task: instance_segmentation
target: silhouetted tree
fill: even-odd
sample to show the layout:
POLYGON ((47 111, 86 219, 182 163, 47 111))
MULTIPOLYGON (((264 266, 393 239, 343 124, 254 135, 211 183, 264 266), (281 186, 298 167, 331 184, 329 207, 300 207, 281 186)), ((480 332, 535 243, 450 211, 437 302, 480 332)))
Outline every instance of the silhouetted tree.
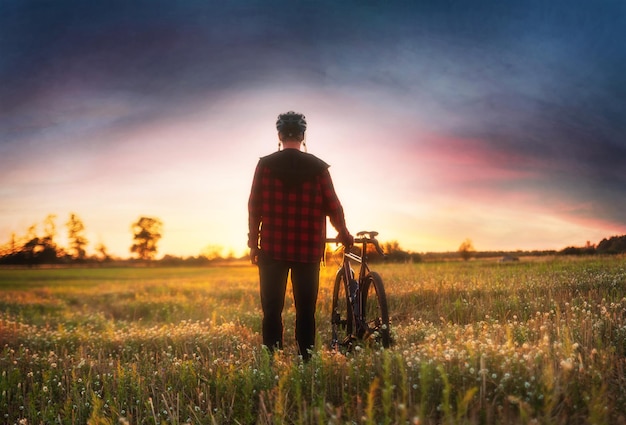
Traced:
POLYGON ((13 255, 18 252, 17 243, 17 237, 15 233, 12 233, 9 242, 5 244, 0 246, 0 259, 4 259, 9 257, 13 255))
POLYGON ((375 246, 368 244, 367 251, 368 261, 374 263, 384 261, 394 263, 417 262, 421 261, 421 257, 419 254, 406 251, 401 247, 398 241, 395 240, 387 242, 381 242, 381 247, 385 255, 381 256, 376 250, 375 246))
POLYGON ((56 262, 62 251, 57 246, 55 241, 57 234, 55 221, 57 216, 53 214, 49 214, 44 221, 44 234, 40 241, 41 251, 39 254, 38 262, 48 264, 56 262))
POLYGON ((130 249, 131 253, 137 254, 138 258, 142 260, 152 260, 157 252, 157 244, 162 236, 162 223, 158 218, 144 217, 140 217, 138 221, 131 226, 134 242, 130 249))
POLYGON ((8 246, 8 254, 14 254, 18 252, 18 245, 17 236, 15 232, 14 231, 11 235, 11 239, 8 246))
POLYGON ((458 249, 458 251, 462 259, 465 261, 469 260, 475 252, 476 251, 471 240, 467 237, 461 244, 458 249))
POLYGON ((26 264, 26 259, 25 248, 26 238, 24 237, 18 239, 17 235, 14 233, 12 233, 9 243, 2 247, 2 251, 0 259, 0 264, 10 264, 14 265, 21 264, 26 264))
POLYGON ((597 245, 596 251, 601 254, 615 254, 622 253, 626 252, 626 235, 621 236, 614 236, 608 239, 604 239, 597 245))
POLYGON ((108 250, 106 246, 102 243, 99 243, 95 248, 96 251, 99 255, 99 259, 106 262, 111 260, 111 256, 108 254, 108 250))
POLYGON ((37 234, 37 226, 38 225, 34 224, 29 227, 26 238, 26 241, 23 245, 20 254, 26 264, 34 264, 42 250, 42 239, 37 234))
POLYGON ((406 251, 401 248, 399 242, 394 240, 395 241, 386 242, 382 244, 382 248, 386 255, 386 260, 390 262, 407 262, 413 259, 413 257, 410 253, 406 251))
POLYGON ((37 232, 37 224, 30 226, 25 237, 18 240, 14 233, 13 235, 6 254, 2 258, 2 263, 7 264, 23 264, 27 265, 42 264, 51 264, 59 261, 59 258, 62 254, 62 250, 58 248, 55 241, 56 231, 56 227, 54 222, 55 216, 51 214, 46 217, 44 224, 44 236, 39 236, 37 232))
POLYGON ((224 249, 222 246, 218 245, 209 245, 203 249, 201 253, 201 255, 210 261, 216 260, 222 258, 222 253, 224 249))
POLYGON ((77 260, 84 260, 86 256, 86 252, 85 248, 88 242, 84 235, 85 229, 84 223, 82 221, 75 213, 71 213, 68 222, 65 224, 68 230, 69 252, 72 257, 77 260))

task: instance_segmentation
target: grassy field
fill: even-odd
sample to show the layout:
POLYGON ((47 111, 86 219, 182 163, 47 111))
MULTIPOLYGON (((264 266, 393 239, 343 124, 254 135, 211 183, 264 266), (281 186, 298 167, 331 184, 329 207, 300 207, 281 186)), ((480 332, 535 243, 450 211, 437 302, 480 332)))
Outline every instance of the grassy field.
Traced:
POLYGON ((333 353, 325 348, 330 339, 330 309, 334 264, 323 268, 318 310, 318 348, 311 362, 304 364, 297 358, 293 338, 294 308, 289 294, 284 314, 286 348, 272 358, 260 346, 260 312, 255 268, 251 266, 200 268, 120 268, 0 270, 0 424, 151 424, 155 423, 252 424, 626 424, 626 260, 622 258, 588 258, 584 259, 546 259, 508 264, 480 261, 376 266, 386 283, 395 346, 384 351, 364 346, 347 355, 333 353))

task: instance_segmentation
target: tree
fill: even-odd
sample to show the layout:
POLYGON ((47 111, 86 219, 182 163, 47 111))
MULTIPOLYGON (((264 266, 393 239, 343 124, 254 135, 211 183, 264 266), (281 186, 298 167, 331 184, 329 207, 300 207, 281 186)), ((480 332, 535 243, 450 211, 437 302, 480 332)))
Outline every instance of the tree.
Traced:
POLYGON ((12 256, 19 252, 17 239, 17 235, 13 232, 9 241, 9 242, 1 246, 0 247, 0 258, 4 258, 7 257, 12 256))
POLYGON ((66 224, 68 231, 69 251, 73 258, 79 260, 84 260, 86 256, 86 252, 85 247, 88 242, 84 235, 85 227, 81 219, 75 214, 71 213, 68 221, 66 224))
POLYGON ((144 217, 140 217, 138 221, 131 226, 134 242, 130 249, 131 253, 137 254, 138 258, 142 260, 153 260, 157 252, 157 244, 161 237, 163 223, 158 218, 144 217))
POLYGON ((459 253, 462 259, 465 261, 469 260, 476 250, 475 249, 472 242, 469 238, 466 238, 461 244, 458 250, 459 253))
POLYGON ((601 254, 617 254, 626 252, 626 235, 621 236, 614 236, 608 239, 604 239, 598 244, 597 248, 597 252, 601 254))
POLYGON ((54 214, 49 214, 44 221, 44 235, 43 239, 49 241, 48 243, 51 245, 54 245, 54 239, 56 236, 56 223, 55 225, 56 215, 54 214))
POLYGON ((39 264, 51 264, 57 262, 63 250, 56 246, 55 238, 56 236, 55 215, 49 214, 44 221, 44 235, 40 237, 37 233, 37 224, 30 226, 26 236, 19 242, 13 234, 8 254, 3 256, 3 263, 8 264, 26 264, 30 265, 39 264))
POLYGON ((96 251, 99 255, 99 259, 106 262, 111 260, 111 256, 109 255, 107 247, 102 243, 99 243, 95 248, 96 251))
POLYGON ((57 261, 59 254, 63 256, 63 250, 58 248, 55 241, 57 235, 55 222, 56 218, 56 214, 49 214, 44 221, 44 236, 40 239, 41 252, 39 255, 41 263, 53 263, 57 261))
POLYGON ((36 225, 32 225, 29 229, 27 235, 18 238, 16 234, 12 232, 11 241, 3 247, 0 259, 0 264, 10 264, 14 265, 35 264, 36 258, 36 254, 40 252, 39 239, 36 234, 36 225))
POLYGON ((221 259, 222 259, 222 254, 224 250, 223 246, 217 245, 209 245, 203 249, 201 253, 201 255, 210 261, 221 259))
POLYGON ((22 252, 24 257, 26 261, 32 263, 41 251, 40 239, 37 235, 36 225, 31 225, 28 230, 27 239, 22 248, 22 252))

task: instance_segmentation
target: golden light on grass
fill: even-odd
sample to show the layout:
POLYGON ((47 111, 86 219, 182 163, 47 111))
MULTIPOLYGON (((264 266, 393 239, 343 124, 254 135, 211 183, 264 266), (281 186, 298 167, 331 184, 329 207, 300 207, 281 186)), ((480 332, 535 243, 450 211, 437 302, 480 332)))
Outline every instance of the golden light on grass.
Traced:
POLYGON ((395 344, 384 352, 362 345, 347 355, 330 352, 330 292, 335 266, 323 267, 318 310, 318 348, 308 365, 298 360, 293 336, 295 311, 288 295, 284 313, 286 349, 272 358, 260 345, 260 317, 256 269, 248 266, 196 268, 0 270, 0 387, 3 391, 0 406, 7 422, 49 422, 68 415, 83 423, 90 419, 105 421, 195 423, 329 423, 448 423, 615 422, 626 406, 626 397, 616 389, 625 383, 620 371, 626 351, 626 269, 621 258, 599 258, 573 261, 565 259, 508 264, 490 262, 383 265, 377 267, 385 280, 395 344))

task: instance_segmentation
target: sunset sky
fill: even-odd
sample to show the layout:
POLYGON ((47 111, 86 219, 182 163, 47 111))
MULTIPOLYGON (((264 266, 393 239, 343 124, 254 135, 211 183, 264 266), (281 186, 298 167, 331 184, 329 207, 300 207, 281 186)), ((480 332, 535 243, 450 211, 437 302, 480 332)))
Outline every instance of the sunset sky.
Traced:
POLYGON ((257 158, 277 150, 276 115, 291 109, 307 115, 307 150, 327 161, 351 231, 378 230, 382 241, 396 240, 411 252, 454 251, 469 237, 477 250, 559 249, 626 233, 626 4, 623 0, 425 1, 167 0, 49 1, 0 0, 0 245, 54 213, 61 236, 71 211, 85 223, 90 252, 101 242, 114 254, 127 258, 132 240, 130 225, 142 215, 160 218, 164 224, 159 254, 198 255, 209 245, 244 254, 247 238, 247 201, 257 158))

